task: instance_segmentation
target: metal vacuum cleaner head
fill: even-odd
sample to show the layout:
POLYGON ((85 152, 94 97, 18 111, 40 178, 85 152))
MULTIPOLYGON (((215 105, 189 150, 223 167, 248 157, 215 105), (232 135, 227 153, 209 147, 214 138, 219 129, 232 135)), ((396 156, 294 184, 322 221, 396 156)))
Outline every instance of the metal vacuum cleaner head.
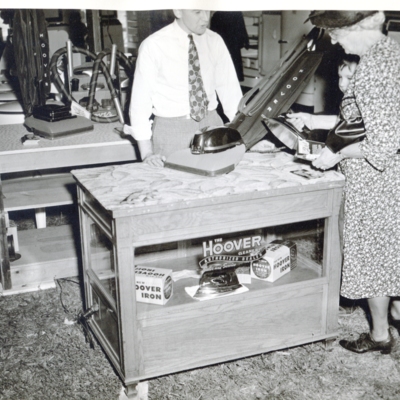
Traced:
POLYGON ((304 140, 315 146, 324 147, 329 131, 322 129, 315 129, 311 131, 307 129, 303 129, 302 131, 298 131, 287 119, 286 114, 282 114, 276 118, 268 118, 264 121, 266 126, 275 137, 290 150, 298 150, 298 141, 304 140))
POLYGON ((194 135, 190 148, 175 152, 168 157, 164 165, 165 167, 195 174, 207 176, 215 176, 231 172, 242 158, 246 150, 239 132, 234 129, 222 126, 223 127, 208 127, 199 132, 194 135))
POLYGON ((217 153, 234 147, 243 144, 242 138, 240 134, 237 130, 227 127, 207 127, 201 131, 196 133, 193 138, 190 147, 192 154, 217 153))

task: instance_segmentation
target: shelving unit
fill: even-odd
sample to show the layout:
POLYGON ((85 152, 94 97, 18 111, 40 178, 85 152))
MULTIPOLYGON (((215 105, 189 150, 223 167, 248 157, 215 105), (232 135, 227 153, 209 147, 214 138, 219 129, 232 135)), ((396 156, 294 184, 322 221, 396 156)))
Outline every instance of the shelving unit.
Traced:
POLYGON ((129 398, 136 398, 136 385, 141 381, 159 376, 319 340, 330 340, 336 336, 339 298, 340 256, 338 241, 338 216, 343 180, 339 174, 328 172, 311 181, 294 178, 291 169, 310 169, 308 165, 300 164, 283 155, 274 163, 270 155, 247 155, 232 173, 218 178, 201 177, 167 169, 155 170, 144 164, 73 171, 78 184, 86 308, 94 311, 88 322, 123 381, 129 398), (323 219, 324 245, 321 265, 300 253, 297 268, 273 283, 253 280, 245 293, 203 301, 196 301, 185 292, 184 287, 197 285, 199 280, 188 278, 174 282, 173 295, 166 305, 160 306, 136 302, 134 266, 168 267, 174 271, 196 270, 201 256, 201 241, 205 238, 256 232, 267 232, 273 227, 323 219), (268 163, 281 166, 268 171, 268 163), (156 186, 164 186, 161 192, 156 186))
POLYGON ((244 75, 245 79, 241 84, 245 87, 254 87, 258 82, 258 80, 265 76, 274 66, 281 56, 280 46, 281 30, 281 12, 243 11, 246 29, 249 37, 249 49, 241 48, 244 75))
POLYGON ((10 262, 7 238, 7 213, 30 209, 43 210, 48 207, 76 204, 76 184, 70 173, 58 173, 59 169, 68 170, 82 166, 127 162, 131 162, 137 159, 133 141, 120 135, 114 128, 123 128, 118 122, 108 124, 94 124, 94 130, 84 133, 53 140, 41 139, 38 145, 24 146, 20 139, 28 132, 23 125, 2 125, 2 140, 0 144, 0 169, 1 173, 0 186, 0 230, 1 234, 0 253, 0 277, 3 295, 23 292, 54 286, 54 279, 58 278, 75 276, 79 274, 80 257, 79 252, 79 232, 74 232, 71 226, 48 227, 41 229, 32 229, 17 232, 18 238, 20 259, 10 262))
POLYGON ((243 86, 248 87, 253 87, 261 76, 259 66, 260 68, 259 55, 259 36, 260 26, 262 22, 261 15, 261 11, 254 12, 243 12, 246 30, 249 38, 249 49, 242 48, 241 50, 243 66, 243 71, 245 79, 242 83, 243 86))

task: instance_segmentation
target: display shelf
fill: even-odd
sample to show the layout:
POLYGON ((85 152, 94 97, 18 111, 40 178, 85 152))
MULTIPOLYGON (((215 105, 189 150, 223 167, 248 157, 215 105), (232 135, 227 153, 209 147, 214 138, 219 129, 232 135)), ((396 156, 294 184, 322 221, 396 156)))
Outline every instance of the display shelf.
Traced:
POLYGON ((2 181, 3 187, 4 203, 5 211, 15 211, 64 205, 69 205, 76 202, 76 187, 75 182, 71 174, 67 173, 65 174, 56 174, 43 176, 6 180, 2 181))
POLYGON ((9 291, 5 291, 4 294, 14 294, 20 292, 27 291, 28 289, 35 290, 39 287, 48 287, 57 279, 79 275, 78 262, 79 249, 75 244, 80 242, 76 236, 80 234, 70 225, 61 225, 63 226, 50 227, 42 229, 35 229, 23 230, 18 232, 19 244, 19 248, 18 252, 21 256, 21 258, 10 263, 11 278, 13 283, 13 288, 9 291))
MULTIPOLYGON (((272 294, 281 291, 281 286, 300 284, 302 287, 305 281, 314 280, 321 277, 321 271, 317 272, 317 263, 314 268, 310 268, 303 263, 304 258, 300 254, 298 267, 283 277, 272 283, 254 279, 250 284, 244 284, 249 290, 248 292, 219 298, 212 300, 214 305, 223 304, 231 302, 239 302, 249 298, 256 297, 268 290, 272 294)), ((152 304, 138 303, 137 312, 137 316, 138 320, 143 320, 155 317, 165 312, 172 313, 180 313, 192 308, 201 308, 211 306, 205 301, 199 301, 192 298, 185 292, 185 287, 192 286, 198 284, 198 279, 192 278, 185 278, 177 281, 173 283, 174 293, 172 297, 165 306, 161 306, 152 304)), ((196 259, 188 257, 187 259, 179 259, 171 265, 171 261, 149 263, 144 266, 152 266, 156 268, 171 268, 175 271, 187 269, 193 269, 196 259)), ((322 282, 312 282, 310 285, 320 284, 322 282)))
MULTIPOLYGON (((223 297, 212 300, 217 304, 222 302, 239 301, 249 296, 257 297, 257 292, 268 290, 272 293, 281 291, 281 286, 292 285, 299 285, 303 286, 305 281, 312 281, 309 286, 314 286, 322 281, 313 281, 319 278, 326 282, 326 278, 321 278, 321 266, 298 252, 298 266, 289 273, 276 281, 272 283, 264 281, 253 279, 251 283, 244 284, 250 291, 242 294, 233 295, 228 297, 223 297)), ((173 297, 164 305, 158 305, 146 303, 138 303, 137 308, 137 316, 138 320, 151 318, 163 313, 167 310, 168 313, 179 313, 188 308, 195 307, 199 308, 210 306, 206 302, 197 300, 192 298, 186 293, 185 288, 198 284, 198 278, 183 278, 173 282, 173 297)), ((196 270, 198 257, 191 256, 183 258, 171 260, 160 260, 149 263, 143 263, 139 262, 137 265, 158 268, 172 269, 175 272, 186 270, 196 270)), ((115 287, 115 272, 100 268, 96 270, 96 276, 91 275, 92 281, 96 281, 96 285, 102 290, 105 288, 115 287), (94 277, 97 276, 98 280, 94 277)), ((113 297, 112 308, 116 310, 116 303, 115 292, 109 289, 105 289, 108 295, 113 297)), ((104 257, 95 257, 94 262, 104 260, 104 257)), ((103 256, 107 254, 102 252, 103 256)))

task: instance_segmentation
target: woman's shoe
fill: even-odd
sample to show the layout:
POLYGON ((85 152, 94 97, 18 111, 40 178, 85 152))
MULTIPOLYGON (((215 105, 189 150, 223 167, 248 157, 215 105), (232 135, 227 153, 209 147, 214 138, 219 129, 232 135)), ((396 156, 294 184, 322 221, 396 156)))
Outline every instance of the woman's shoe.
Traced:
POLYGON ((348 350, 358 353, 364 353, 374 351, 381 351, 382 354, 389 354, 396 343, 389 329, 388 332, 388 339, 381 341, 375 341, 369 333, 362 333, 358 339, 353 341, 344 340, 340 340, 339 343, 342 347, 348 350))

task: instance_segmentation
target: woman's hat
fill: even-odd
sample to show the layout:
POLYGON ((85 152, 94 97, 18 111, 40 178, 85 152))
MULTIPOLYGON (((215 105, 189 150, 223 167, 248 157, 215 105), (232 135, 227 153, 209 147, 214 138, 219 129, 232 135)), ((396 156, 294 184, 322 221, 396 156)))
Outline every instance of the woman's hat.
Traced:
POLYGON ((323 28, 342 28, 350 26, 355 24, 359 22, 367 17, 373 15, 379 11, 367 11, 329 10, 327 11, 317 10, 311 12, 308 19, 306 21, 310 21, 314 25, 323 28))

